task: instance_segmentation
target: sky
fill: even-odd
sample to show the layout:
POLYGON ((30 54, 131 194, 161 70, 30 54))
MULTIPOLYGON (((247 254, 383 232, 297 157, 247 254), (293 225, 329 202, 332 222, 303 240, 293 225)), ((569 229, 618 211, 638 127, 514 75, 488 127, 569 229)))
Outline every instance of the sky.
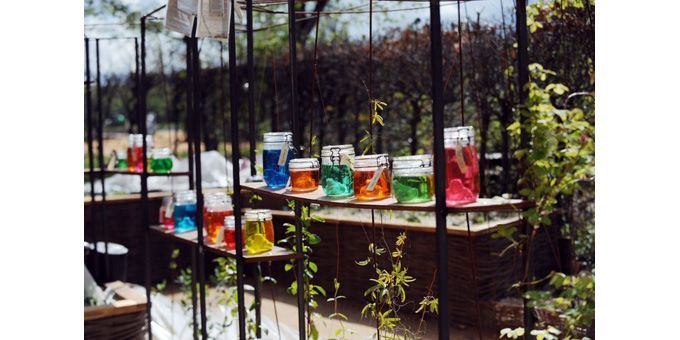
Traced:
MULTIPOLYGON (((373 14, 374 35, 395 27, 403 27, 412 23, 416 18, 420 18, 422 23, 429 22, 429 10, 427 2, 395 2, 373 1, 374 10, 381 8, 390 9, 403 9, 422 8, 414 10, 390 12, 386 14, 373 14)), ((112 73, 125 73, 134 70, 134 40, 100 40, 100 61, 101 73, 105 76, 112 73)), ((483 23, 500 23, 504 9, 505 20, 509 24, 514 22, 513 0, 481 0, 461 3, 461 15, 464 22, 468 18, 475 20, 478 12, 483 23)), ((147 71, 157 71, 160 64, 159 48, 168 68, 184 68, 184 56, 172 56, 170 47, 173 40, 181 37, 172 33, 168 35, 147 34, 147 71)), ((100 25, 104 23, 115 23, 122 22, 122 18, 107 17, 85 17, 85 35, 91 37, 130 37, 139 35, 138 30, 132 31, 123 26, 109 25, 100 25)), ((341 20, 352 20, 348 32, 351 38, 362 39, 368 32, 368 13, 339 15, 341 20)), ((210 42, 202 42, 201 49, 203 66, 216 66, 219 62, 219 52, 218 45, 210 42)), ((121 0, 132 9, 146 13, 166 3, 166 0, 121 0)), ((457 6, 455 2, 446 2, 441 5, 442 26, 447 26, 457 21, 457 6)), ((330 2, 333 9, 345 9, 365 5, 359 9, 368 10, 368 0, 338 0, 330 2)), ((92 69, 94 73, 94 42, 91 46, 92 69)), ((287 15, 278 15, 277 19, 284 23, 287 19, 287 15)), ((166 11, 162 10, 156 15, 161 19, 165 16, 166 11)), ((286 6, 282 5, 279 10, 285 10, 286 6)))

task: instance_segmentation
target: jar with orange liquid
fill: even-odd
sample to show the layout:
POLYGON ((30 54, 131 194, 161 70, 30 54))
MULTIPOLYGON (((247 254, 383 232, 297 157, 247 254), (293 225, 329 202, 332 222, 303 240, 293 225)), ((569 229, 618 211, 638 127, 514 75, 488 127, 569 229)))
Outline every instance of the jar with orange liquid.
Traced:
POLYGON ((355 159, 353 181, 355 198, 358 200, 378 200, 391 197, 391 178, 389 166, 389 156, 386 154, 376 154, 372 155, 358 156, 355 159))
POLYGON ((220 229, 224 224, 225 217, 233 215, 233 211, 230 198, 225 192, 209 193, 205 195, 204 220, 204 224, 206 232, 206 242, 210 244, 216 244, 217 242, 218 236, 220 229))
POLYGON ((289 170, 291 181, 291 190, 294 192, 307 192, 316 190, 319 184, 319 170, 320 168, 318 159, 314 158, 300 158, 290 160, 289 165, 289 170))
POLYGON ((474 142, 474 129, 470 126, 462 126, 458 127, 446 128, 444 132, 446 167, 446 200, 447 206, 456 206, 476 202, 479 196, 480 188, 479 168, 476 148, 474 142))
POLYGON ((247 253, 252 254, 256 254, 268 251, 272 249, 274 244, 274 231, 271 211, 267 209, 254 209, 246 212, 244 216, 245 224, 243 234, 244 242, 247 253))

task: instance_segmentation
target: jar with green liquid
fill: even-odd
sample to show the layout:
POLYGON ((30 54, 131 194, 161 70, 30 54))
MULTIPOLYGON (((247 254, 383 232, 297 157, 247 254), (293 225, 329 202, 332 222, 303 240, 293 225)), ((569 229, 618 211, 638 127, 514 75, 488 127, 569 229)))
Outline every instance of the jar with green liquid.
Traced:
POLYGON ((172 154, 169 148, 162 148, 160 149, 153 149, 150 162, 150 167, 152 172, 157 173, 167 173, 171 171, 173 166, 172 154))
POLYGON ((355 153, 352 145, 330 145, 322 147, 321 154, 321 185, 326 196, 330 198, 344 198, 354 195, 353 180, 353 170, 355 153))
POLYGON ((392 186, 393 194, 399 203, 419 203, 431 201, 434 195, 434 178, 432 164, 432 155, 418 155, 416 156, 395 157, 393 161, 393 171, 392 186))

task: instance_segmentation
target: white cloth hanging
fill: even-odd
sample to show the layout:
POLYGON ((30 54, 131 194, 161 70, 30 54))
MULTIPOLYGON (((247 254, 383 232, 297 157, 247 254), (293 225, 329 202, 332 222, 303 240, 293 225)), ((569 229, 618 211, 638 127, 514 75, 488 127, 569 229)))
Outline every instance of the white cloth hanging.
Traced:
MULTIPOLYGON (((171 31, 177 32, 187 36, 191 35, 193 20, 195 16, 195 6, 193 13, 180 9, 180 3, 192 2, 185 0, 169 0, 166 9, 165 24, 165 28, 171 31)), ((187 7, 186 3, 183 7, 187 7)))
POLYGON ((201 37, 223 39, 227 39, 229 35, 230 14, 231 6, 231 0, 198 0, 198 23, 196 36, 201 37))

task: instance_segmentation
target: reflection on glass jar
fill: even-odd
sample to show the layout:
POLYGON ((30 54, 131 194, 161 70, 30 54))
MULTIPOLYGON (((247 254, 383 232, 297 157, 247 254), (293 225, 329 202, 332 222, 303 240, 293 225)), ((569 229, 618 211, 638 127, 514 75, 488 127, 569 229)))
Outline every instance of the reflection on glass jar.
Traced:
POLYGON ((333 198, 342 198, 352 196, 354 193, 353 177, 352 173, 354 165, 355 154, 352 145, 331 145, 322 147, 321 156, 321 185, 326 196, 333 198))
POLYGON ((476 202, 479 196, 480 185, 479 172, 479 168, 476 148, 474 144, 474 129, 470 126, 446 128, 444 132, 445 144, 446 172, 446 202, 448 206, 454 206, 476 202))
POLYGON ((315 158, 303 158, 299 159, 294 159, 290 161, 289 168, 291 179, 291 190, 295 192, 306 192, 316 190, 319 184, 319 161, 315 158))
POLYGON ((283 188, 287 185, 289 177, 288 165, 290 160, 295 158, 295 150, 292 143, 292 132, 271 132, 264 134, 263 163, 263 177, 268 187, 272 189, 279 189, 283 188))
POLYGON ((255 209, 246 212, 244 217, 245 221, 244 232, 243 237, 246 250, 249 254, 255 254, 265 252, 271 250, 274 244, 274 232, 271 211, 266 209, 255 209))
POLYGON ((217 240, 220 228, 222 227, 226 216, 233 215, 233 209, 231 203, 231 199, 225 192, 217 192, 215 193, 209 193, 204 195, 205 199, 204 218, 204 224, 206 232, 206 242, 210 244, 215 244, 217 240))
POLYGON ((397 157, 393 159, 393 172, 392 187, 395 198, 400 203, 418 203, 431 201, 434 194, 434 177, 432 165, 432 155, 418 155, 414 156, 397 157))
POLYGON ((372 154, 374 155, 357 156, 355 162, 353 183, 355 196, 357 200, 377 200, 391 197, 391 185, 390 180, 391 178, 389 166, 389 158, 387 154, 372 154))
POLYGON ((159 149, 153 149, 151 156, 151 161, 150 163, 151 171, 157 173, 167 173, 171 171, 173 166, 172 155, 170 149, 166 148, 161 148, 159 149))
POLYGON ((183 191, 175 194, 175 199, 173 215, 175 229, 175 233, 182 233, 194 230, 196 229, 196 222, 195 222, 197 210, 196 199, 196 195, 194 191, 183 191))

